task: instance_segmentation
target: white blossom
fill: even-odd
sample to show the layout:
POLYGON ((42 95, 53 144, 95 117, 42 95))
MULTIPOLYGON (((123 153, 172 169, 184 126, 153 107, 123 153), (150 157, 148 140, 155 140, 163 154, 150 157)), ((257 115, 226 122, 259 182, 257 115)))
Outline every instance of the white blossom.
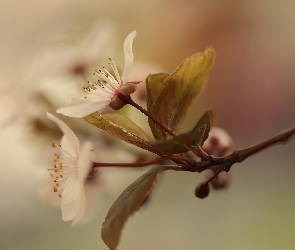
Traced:
POLYGON ((61 203, 62 217, 64 221, 68 221, 73 220, 73 224, 80 222, 83 217, 86 210, 87 202, 85 188, 86 180, 90 174, 92 165, 91 154, 93 146, 91 142, 85 142, 80 151, 80 142, 72 130, 61 120, 49 113, 47 113, 47 117, 58 125, 64 134, 61 140, 60 144, 52 143, 53 147, 59 148, 59 153, 56 153, 53 168, 48 169, 53 180, 54 185, 51 192, 56 192, 61 199, 61 203))
POLYGON ((131 32, 125 40, 124 45, 124 70, 121 78, 120 76, 117 67, 114 62, 110 58, 110 65, 113 71, 114 75, 111 74, 108 70, 104 68, 101 70, 95 70, 95 74, 99 76, 102 80, 98 80, 98 83, 89 83, 90 85, 88 87, 84 88, 87 93, 72 99, 70 106, 61 108, 57 110, 57 112, 67 116, 81 118, 86 116, 97 111, 101 111, 105 107, 110 104, 114 104, 116 107, 116 97, 119 92, 130 94, 136 90, 134 84, 127 83, 127 78, 131 70, 133 63, 134 57, 132 51, 132 46, 133 40, 136 35, 136 31, 131 32))

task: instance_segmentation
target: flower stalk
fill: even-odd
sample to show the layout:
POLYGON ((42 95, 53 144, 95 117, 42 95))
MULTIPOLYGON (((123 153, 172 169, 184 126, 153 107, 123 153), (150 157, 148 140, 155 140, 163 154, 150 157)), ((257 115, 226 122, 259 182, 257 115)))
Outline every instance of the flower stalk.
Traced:
POLYGON ((165 131, 171 135, 171 136, 176 137, 178 135, 171 130, 159 120, 145 109, 134 101, 130 96, 119 94, 118 97, 126 104, 128 104, 136 108, 149 118, 151 119, 165 131))
POLYGON ((173 154, 172 156, 168 156, 154 159, 154 160, 144 162, 126 163, 103 163, 93 162, 93 168, 102 167, 126 167, 130 168, 139 167, 143 167, 151 165, 155 165, 155 164, 167 161, 174 161, 183 162, 178 164, 180 167, 181 165, 185 166, 193 164, 195 162, 191 159, 180 155, 174 156, 173 154))

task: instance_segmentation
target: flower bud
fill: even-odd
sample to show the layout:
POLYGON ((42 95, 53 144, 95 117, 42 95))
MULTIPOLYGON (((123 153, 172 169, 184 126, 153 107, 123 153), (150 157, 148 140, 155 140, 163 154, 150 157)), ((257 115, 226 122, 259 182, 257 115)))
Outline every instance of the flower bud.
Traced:
POLYGON ((195 196, 202 199, 206 198, 209 195, 210 191, 210 185, 206 182, 202 182, 198 184, 195 190, 195 196))
POLYGON ((208 138, 205 142, 203 146, 203 150, 210 155, 213 155, 218 157, 223 156, 227 154, 232 150, 234 146, 234 142, 233 141, 226 131, 222 129, 217 127, 213 127, 210 132, 208 138))

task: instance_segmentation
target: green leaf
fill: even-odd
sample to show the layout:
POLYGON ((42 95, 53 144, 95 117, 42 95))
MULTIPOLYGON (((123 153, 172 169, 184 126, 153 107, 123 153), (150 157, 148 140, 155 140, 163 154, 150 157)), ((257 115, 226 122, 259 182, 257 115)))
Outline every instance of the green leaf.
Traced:
MULTIPOLYGON (((153 97, 148 102, 154 103, 148 106, 148 110, 164 124, 174 131, 178 129, 180 123, 196 101, 204 87, 211 69, 212 69, 215 57, 215 53, 214 48, 210 47, 206 49, 204 53, 197 53, 185 59, 177 69, 171 74, 165 78, 165 74, 157 76, 153 75, 148 79, 149 87, 154 89, 149 91, 151 93, 155 92, 157 94, 151 94, 153 97), (157 89, 153 86, 157 86, 160 85, 157 89), (157 97, 156 101, 153 100, 157 97)), ((166 135, 158 125, 153 124, 153 121, 149 120, 150 126, 154 136, 157 139, 166 138, 166 135)))
POLYGON ((194 128, 188 133, 181 134, 176 137, 166 140, 161 141, 157 141, 153 144, 155 149, 162 154, 173 154, 188 152, 193 145, 198 144, 202 146, 206 139, 208 138, 210 130, 213 125, 215 121, 215 116, 212 110, 207 110, 203 115, 198 122, 194 128))
POLYGON ((212 110, 209 110, 205 112, 196 125, 190 132, 189 134, 192 136, 195 142, 194 144, 199 144, 201 147, 203 144, 206 140, 208 138, 211 127, 214 125, 215 121, 215 116, 212 110))
POLYGON ((186 134, 181 134, 174 138, 164 141, 158 141, 154 143, 154 149, 155 149, 162 154, 172 154, 183 153, 189 151, 191 147, 195 142, 194 138, 188 133, 184 133, 186 134))
POLYGON ((151 109, 149 108, 154 108, 155 103, 160 94, 165 86, 164 81, 169 75, 168 73, 159 73, 157 74, 150 74, 146 79, 147 98, 147 107, 149 111, 151 109))
MULTIPOLYGON (((192 62, 187 62, 185 76, 181 80, 191 82, 191 84, 188 91, 186 92, 177 108, 176 112, 171 125, 171 129, 174 131, 178 129, 180 125, 180 123, 188 113, 191 109, 197 100, 205 86, 210 72, 213 67, 215 58, 215 52, 213 48, 209 47, 202 53, 198 53, 194 55, 189 59, 194 61, 192 62)), ((177 78, 181 78, 181 71, 175 75, 177 82, 177 78)))
MULTIPOLYGON (((165 82, 163 81, 170 75, 167 73, 161 73, 157 74, 150 74, 146 79, 147 100, 147 109, 151 114, 155 113, 157 108, 156 108, 155 104, 162 91, 165 86, 165 82)), ((150 119, 149 120, 149 124, 152 131, 156 139, 155 133, 156 134, 160 134, 165 137, 165 134, 161 128, 157 125, 150 119)))
POLYGON ((162 171, 167 170, 162 166, 157 166, 152 168, 125 189, 113 204, 109 210, 102 226, 101 235, 103 240, 110 250, 115 250, 119 242, 122 230, 125 223, 130 216, 141 207, 145 200, 151 193, 156 183, 157 178, 157 174, 162 171))
POLYGON ((118 113, 111 113, 102 115, 97 112, 92 114, 85 117, 84 118, 87 122, 99 128, 104 130, 113 136, 126 142, 134 145, 141 148, 149 151, 154 152, 153 145, 149 142, 148 137, 140 127, 139 127, 128 118, 125 116, 118 113))

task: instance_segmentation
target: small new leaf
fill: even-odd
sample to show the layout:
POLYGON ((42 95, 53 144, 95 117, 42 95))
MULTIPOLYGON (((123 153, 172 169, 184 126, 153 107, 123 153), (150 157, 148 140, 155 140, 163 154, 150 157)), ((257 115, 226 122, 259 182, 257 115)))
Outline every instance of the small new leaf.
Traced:
POLYGON ((139 127, 128 118, 126 116, 116 113, 111 113, 102 115, 97 112, 92 114, 85 117, 84 118, 87 122, 99 128, 104 130, 111 135, 126 142, 134 145, 141 148, 149 151, 154 152, 152 144, 148 141, 148 137, 140 127, 139 127))
POLYGON ((191 135, 194 140, 194 144, 199 144, 201 147, 206 140, 208 138, 211 127, 214 125, 215 121, 215 116, 212 110, 209 110, 205 112, 196 125, 190 132, 189 134, 191 135))
POLYGON ((104 222, 102 226, 101 236, 103 240, 110 250, 114 250, 116 249, 120 239, 121 232, 126 221, 131 215, 141 207, 147 197, 149 196, 153 189, 157 179, 157 174, 162 171, 166 170, 164 166, 157 166, 152 168, 147 172, 126 188, 113 204, 108 212, 104 222))
POLYGON ((183 153, 189 151, 191 147, 195 142, 194 137, 188 133, 184 133, 186 134, 181 134, 174 138, 168 140, 158 141, 153 144, 154 148, 155 149, 163 155, 168 154, 174 154, 183 153))
POLYGON ((157 141, 153 144, 155 150, 163 155, 166 154, 174 154, 188 152, 193 145, 198 144, 202 146, 205 141, 208 137, 211 128, 215 121, 215 116, 212 110, 207 110, 200 119, 195 127, 188 133, 181 134, 176 137, 167 140, 157 141))

